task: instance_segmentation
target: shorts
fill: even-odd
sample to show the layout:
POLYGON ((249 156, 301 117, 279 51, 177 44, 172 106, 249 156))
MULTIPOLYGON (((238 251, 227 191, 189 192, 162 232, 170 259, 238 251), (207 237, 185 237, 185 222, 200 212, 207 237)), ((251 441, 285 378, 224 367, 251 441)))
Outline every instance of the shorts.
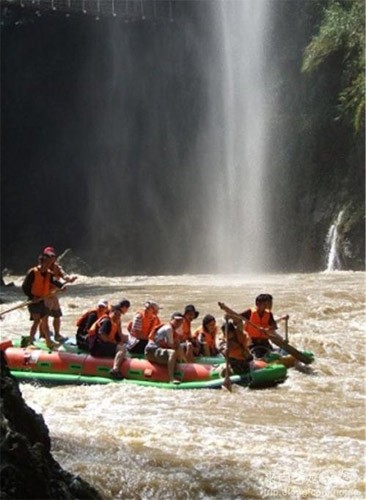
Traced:
POLYGON ((267 339, 252 339, 249 348, 250 352, 252 353, 255 358, 260 359, 266 356, 266 354, 267 354, 273 350, 272 346, 271 345, 267 339))
POLYGON ((31 321, 35 320, 34 315, 38 315, 41 319, 49 314, 49 310, 46 306, 44 301, 40 301, 29 305, 28 308, 30 315, 30 319, 31 321))
MULTIPOLYGON (((146 346, 148 342, 148 340, 144 339, 140 339, 137 343, 133 345, 133 347, 128 349, 130 353, 135 354, 144 354, 144 351, 146 346)), ((131 336, 132 340, 133 339, 135 338, 131 336)))
POLYGON ((152 348, 145 349, 145 354, 148 360, 155 360, 157 363, 162 364, 167 364, 171 354, 175 350, 171 349, 150 347, 152 348))
POLYGON ((45 304, 49 311, 49 316, 53 317, 54 318, 59 318, 62 316, 62 312, 60 306, 59 300, 57 296, 55 295, 44 300, 45 304))
POLYGON ((101 357, 114 358, 117 351, 117 344, 96 340, 90 350, 91 355, 95 357, 101 357))
POLYGON ((192 350, 195 355, 199 355, 200 351, 200 346, 196 341, 195 339, 191 339, 187 341, 180 342, 180 346, 185 352, 187 349, 187 343, 190 343, 192 347, 192 350))
POLYGON ((250 359, 246 360, 240 360, 233 358, 229 358, 229 363, 234 373, 238 375, 242 375, 249 372, 250 370, 250 359))

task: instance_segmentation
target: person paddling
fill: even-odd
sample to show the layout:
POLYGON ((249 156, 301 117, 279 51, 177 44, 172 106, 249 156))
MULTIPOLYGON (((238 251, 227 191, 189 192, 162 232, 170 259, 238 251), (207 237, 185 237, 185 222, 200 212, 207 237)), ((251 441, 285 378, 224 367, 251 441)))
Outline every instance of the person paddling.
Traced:
POLYGON ((55 279, 54 275, 49 269, 51 262, 50 256, 46 254, 41 254, 38 259, 38 265, 28 270, 25 278, 22 284, 22 290, 33 302, 28 305, 30 316, 32 323, 30 331, 29 344, 33 344, 38 327, 41 326, 42 332, 46 340, 46 345, 51 349, 59 346, 59 343, 53 342, 50 337, 50 331, 46 322, 41 325, 42 321, 48 314, 48 310, 45 303, 45 299, 50 296, 52 285, 59 289, 63 288, 63 284, 55 279))
POLYGON ((238 316, 244 320, 248 320, 245 324, 245 331, 250 340, 249 349, 258 357, 264 357, 267 352, 274 350, 269 340, 269 336, 278 329, 272 313, 268 308, 268 306, 272 307, 272 297, 267 294, 261 294, 256 297, 255 304, 255 308, 250 308, 239 314, 232 310, 223 303, 221 302, 218 303, 221 309, 222 309, 233 317, 238 316))
MULTIPOLYGON (((55 293, 45 299, 45 304, 49 312, 41 321, 49 331, 48 320, 49 315, 53 318, 53 323, 54 337, 55 341, 60 342, 68 340, 60 334, 62 311, 60 305, 59 299, 55 293)), ((49 245, 43 251, 43 255, 46 255, 50 260, 49 270, 53 273, 57 281, 62 281, 64 284, 69 283, 73 283, 77 278, 77 276, 69 276, 63 269, 57 260, 55 249, 49 245)), ((53 286, 51 283, 51 293, 53 286)))
POLYGON ((236 317, 232 318, 230 314, 225 314, 225 322, 221 328, 222 333, 219 340, 219 349, 225 357, 227 357, 230 366, 234 374, 242 375, 250 371, 250 361, 254 360, 249 350, 249 339, 243 329, 243 321, 236 317))

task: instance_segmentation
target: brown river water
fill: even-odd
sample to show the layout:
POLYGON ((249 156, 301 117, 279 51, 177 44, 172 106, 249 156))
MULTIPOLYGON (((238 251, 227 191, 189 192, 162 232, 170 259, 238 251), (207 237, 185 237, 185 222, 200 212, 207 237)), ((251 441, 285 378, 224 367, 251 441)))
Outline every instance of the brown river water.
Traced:
MULTIPOLYGON (((231 393, 224 390, 194 390, 178 391, 119 384, 96 386, 69 386, 49 387, 27 384, 20 385, 25 401, 43 416, 50 431, 55 459, 68 471, 81 476, 99 490, 105 499, 230 499, 365 498, 365 272, 334 272, 313 274, 277 274, 257 276, 211 276, 207 275, 107 277, 81 277, 60 296, 63 313, 62 333, 70 337, 75 333, 75 320, 101 297, 114 302, 126 296, 133 305, 123 320, 124 326, 146 299, 155 299, 163 308, 159 317, 165 321, 174 310, 183 310, 185 304, 193 303, 201 313, 194 326, 209 312, 221 321, 222 314, 216 303, 219 299, 239 311, 252 306, 258 293, 271 293, 274 297, 274 316, 289 314, 289 336, 291 344, 300 349, 312 350, 317 360, 305 370, 290 369, 285 383, 271 389, 253 390, 236 386, 231 393)), ((1 338, 15 338, 28 333, 30 323, 26 309, 19 309, 6 315, 1 323, 1 338)), ((2 294, 2 310, 25 300, 19 288, 23 277, 12 276, 5 279, 15 283, 16 289, 7 288, 2 294)), ((285 334, 281 323, 279 333, 285 334)))

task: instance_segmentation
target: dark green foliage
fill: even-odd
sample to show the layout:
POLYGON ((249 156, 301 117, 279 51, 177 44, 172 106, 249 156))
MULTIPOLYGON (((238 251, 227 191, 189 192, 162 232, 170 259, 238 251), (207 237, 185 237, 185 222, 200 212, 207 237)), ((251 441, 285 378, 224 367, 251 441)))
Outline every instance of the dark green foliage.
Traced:
POLYGON ((302 68, 304 72, 314 71, 334 54, 339 54, 343 64, 342 73, 342 86, 339 93, 338 111, 341 117, 345 117, 352 122, 356 131, 360 132, 364 125, 365 103, 365 8, 363 0, 349 0, 332 2, 325 7, 323 20, 316 35, 312 39, 305 51, 302 68))

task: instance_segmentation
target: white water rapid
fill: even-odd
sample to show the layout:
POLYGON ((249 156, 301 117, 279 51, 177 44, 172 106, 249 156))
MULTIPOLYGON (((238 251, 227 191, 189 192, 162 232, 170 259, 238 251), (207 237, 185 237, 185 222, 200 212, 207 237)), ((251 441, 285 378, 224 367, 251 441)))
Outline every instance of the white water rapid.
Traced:
MULTIPOLYGON (((104 500, 132 499, 137 500, 230 500, 365 499, 365 493, 365 323, 365 305, 364 301, 365 273, 340 271, 335 273, 282 274, 249 276, 237 275, 119 276, 79 277, 60 298, 63 312, 62 334, 73 337, 77 318, 104 296, 112 303, 126 296, 132 303, 131 309, 123 319, 123 329, 146 299, 153 298, 162 306, 161 319, 167 322, 172 311, 182 310, 185 304, 194 303, 200 313, 192 328, 198 327, 207 313, 213 314, 221 325, 222 313, 217 304, 220 299, 237 311, 252 306, 257 293, 265 292, 274 295, 274 317, 289 313, 289 342, 299 349, 313 351, 316 361, 305 370, 289 369, 287 380, 279 386, 264 390, 254 390, 235 386, 232 393, 221 390, 165 390, 122 383, 105 386, 63 386, 47 387, 37 384, 21 384, 21 391, 27 403, 43 416, 50 431, 53 455, 63 468, 86 480, 99 490, 104 500)), ((15 340, 28 333, 30 325, 27 309, 18 309, 6 315, 1 323, 1 338, 15 340)), ((3 287, 0 296, 5 302, 0 309, 10 308, 25 299, 20 287, 24 276, 7 276, 6 282, 14 281, 15 287, 3 287)), ((284 335, 284 324, 280 322, 279 333, 284 335)))

